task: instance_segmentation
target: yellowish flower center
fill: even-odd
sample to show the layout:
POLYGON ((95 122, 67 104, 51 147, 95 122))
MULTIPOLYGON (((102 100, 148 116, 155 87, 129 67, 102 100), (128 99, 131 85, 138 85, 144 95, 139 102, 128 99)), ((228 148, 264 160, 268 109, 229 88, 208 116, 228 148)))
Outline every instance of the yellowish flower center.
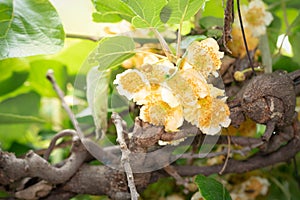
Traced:
POLYGON ((145 87, 146 84, 145 83, 140 76, 136 73, 129 73, 125 75, 120 79, 120 83, 124 89, 125 90, 130 92, 131 93, 136 93, 145 87))
POLYGON ((263 8, 259 7, 255 7, 255 9, 251 9, 246 13, 245 17, 248 23, 252 25, 253 26, 260 26, 264 25, 264 20, 263 20, 265 16, 265 13, 263 8))

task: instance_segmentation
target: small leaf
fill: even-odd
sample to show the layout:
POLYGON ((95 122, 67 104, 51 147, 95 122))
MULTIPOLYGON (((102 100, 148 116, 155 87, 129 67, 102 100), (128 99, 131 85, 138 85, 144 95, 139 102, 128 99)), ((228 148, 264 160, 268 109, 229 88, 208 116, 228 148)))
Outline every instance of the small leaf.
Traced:
POLYGON ((98 46, 89 56, 87 60, 84 64, 87 71, 88 70, 92 68, 91 67, 99 65, 98 66, 100 71, 110 69, 119 65, 125 60, 131 57, 135 54, 134 52, 135 46, 134 42, 131 37, 120 36, 116 36, 114 37, 110 37, 104 38, 100 41, 98 46))
POLYGON ((203 176, 203 175, 198 174, 195 180, 200 192, 205 199, 206 200, 231 200, 230 194, 229 193, 223 185, 219 182, 212 178, 203 176))
POLYGON ((45 123, 45 121, 39 118, 32 116, 28 116, 20 115, 5 113, 0 113, 0 124, 14 124, 31 123, 45 123))
POLYGON ((193 41, 199 41, 203 40, 207 38, 205 35, 191 35, 193 36, 188 36, 183 39, 181 43, 181 45, 180 43, 182 49, 186 49, 193 41))
POLYGON ((204 8, 205 4, 207 0, 169 0, 168 4, 165 6, 160 14, 161 19, 163 22, 167 22, 173 24, 180 24, 184 21, 188 20, 198 12, 200 8, 204 8))
POLYGON ((109 72, 107 71, 99 71, 97 67, 93 67, 88 73, 87 78, 87 98, 90 109, 91 108, 94 121, 96 129, 96 134, 98 138, 101 136, 101 131, 102 133, 102 137, 105 132, 106 132, 107 126, 107 121, 108 99, 108 82, 109 72))
POLYGON ((64 41, 64 31, 58 15, 54 7, 50 4, 48 0, 41 0, 37 1, 27 0, 21 0, 17 1, 9 0, 0 0, 0 60, 2 59, 16 57, 22 57, 43 54, 50 54, 56 52, 62 48, 64 41))

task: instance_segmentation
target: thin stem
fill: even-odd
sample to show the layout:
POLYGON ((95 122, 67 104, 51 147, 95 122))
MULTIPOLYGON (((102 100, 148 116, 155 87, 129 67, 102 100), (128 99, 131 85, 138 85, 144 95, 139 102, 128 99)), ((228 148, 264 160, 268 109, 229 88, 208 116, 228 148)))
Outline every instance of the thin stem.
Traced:
POLYGON ((249 58, 249 63, 252 70, 252 72, 255 76, 256 74, 256 73, 254 69, 253 63, 250 55, 249 50, 247 43, 246 37, 243 25, 241 13, 240 6, 240 2, 241 1, 237 0, 237 4, 238 14, 239 19, 242 33, 244 43, 247 54, 248 60, 249 58))
POLYGON ((181 37, 182 23, 180 23, 179 26, 177 36, 177 44, 176 55, 177 61, 180 57, 180 51, 181 37))
POLYGON ((229 135, 227 135, 228 143, 227 154, 224 164, 222 168, 219 172, 220 175, 222 175, 225 170, 227 166, 231 151, 231 139, 229 135))
POLYGON ((67 113, 74 127, 77 132, 78 136, 82 139, 84 136, 82 132, 78 122, 74 114, 71 110, 67 103, 66 102, 64 98, 64 94, 63 92, 58 85, 53 74, 54 74, 53 70, 49 69, 46 76, 47 78, 51 83, 55 92, 56 92, 60 100, 61 100, 62 106, 67 113))
POLYGON ((165 54, 168 58, 170 62, 175 63, 176 63, 176 59, 173 54, 168 45, 166 41, 163 37, 157 30, 158 29, 152 28, 150 29, 152 30, 159 41, 165 54))

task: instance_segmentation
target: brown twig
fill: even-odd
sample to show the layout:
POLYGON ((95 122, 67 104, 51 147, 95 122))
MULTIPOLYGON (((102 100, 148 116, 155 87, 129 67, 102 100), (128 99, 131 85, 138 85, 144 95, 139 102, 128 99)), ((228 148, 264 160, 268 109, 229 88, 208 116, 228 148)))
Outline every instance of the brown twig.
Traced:
POLYGON ((231 140, 229 135, 227 135, 228 140, 227 155, 224 163, 222 168, 219 172, 220 175, 222 175, 225 170, 227 166, 228 162, 231 152, 231 140))
POLYGON ((59 138, 67 136, 75 136, 77 135, 76 131, 68 129, 66 130, 64 130, 56 134, 52 139, 49 146, 46 150, 44 154, 44 159, 47 160, 48 160, 51 153, 54 148, 56 143, 59 138))
POLYGON ((230 53, 231 53, 230 49, 227 46, 227 42, 232 40, 231 31, 231 24, 233 23, 234 19, 234 0, 227 0, 226 5, 226 7, 224 13, 224 21, 223 34, 222 38, 223 46, 224 46, 226 51, 230 53))
POLYGON ((133 200, 138 200, 139 195, 136 188, 134 181, 134 178, 132 170, 129 159, 130 153, 131 153, 126 144, 123 132, 123 121, 120 116, 116 113, 113 113, 112 115, 113 123, 115 124, 117 133, 117 141, 120 145, 121 153, 122 151, 121 161, 125 171, 127 178, 128 184, 129 190, 130 188, 131 198, 133 200))
POLYGON ((47 75, 46 76, 47 78, 51 83, 60 100, 61 100, 62 105, 64 109, 67 113, 74 127, 77 132, 77 135, 81 138, 85 137, 84 136, 74 114, 71 110, 67 103, 66 102, 64 98, 64 94, 63 92, 58 85, 55 79, 53 69, 52 71, 51 69, 47 71, 47 75))

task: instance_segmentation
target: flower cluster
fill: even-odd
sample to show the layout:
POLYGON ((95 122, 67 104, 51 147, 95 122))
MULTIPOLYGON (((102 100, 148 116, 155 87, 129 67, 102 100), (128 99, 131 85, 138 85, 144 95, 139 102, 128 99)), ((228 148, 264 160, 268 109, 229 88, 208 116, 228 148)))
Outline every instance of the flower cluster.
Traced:
POLYGON ((186 53, 177 66, 172 63, 166 58, 159 58, 153 55, 145 57, 143 64, 135 69, 128 69, 122 73, 117 75, 114 81, 119 94, 123 95, 129 100, 133 100, 137 104, 142 106, 140 110, 140 118, 144 121, 158 126, 163 125, 166 131, 177 131, 185 120, 198 127, 203 133, 213 135, 218 133, 222 127, 228 127, 230 123, 229 114, 229 109, 226 103, 226 99, 224 91, 215 87, 207 81, 210 76, 218 76, 217 70, 221 67, 221 60, 223 53, 219 51, 219 47, 216 41, 211 37, 200 42, 196 41, 189 46, 186 53))
MULTIPOLYGON (((272 22, 273 18, 271 13, 267 11, 264 4, 262 0, 254 0, 249 3, 248 7, 247 5, 242 5, 241 10, 243 24, 247 42, 249 50, 254 50, 257 46, 259 41, 258 37, 266 33, 266 27, 272 22)), ((243 41, 240 25, 238 18, 239 17, 235 17, 236 21, 233 25, 231 34, 233 39, 232 41, 229 41, 227 45, 232 52, 232 55, 238 57, 243 57, 246 53, 245 47, 243 41)))

